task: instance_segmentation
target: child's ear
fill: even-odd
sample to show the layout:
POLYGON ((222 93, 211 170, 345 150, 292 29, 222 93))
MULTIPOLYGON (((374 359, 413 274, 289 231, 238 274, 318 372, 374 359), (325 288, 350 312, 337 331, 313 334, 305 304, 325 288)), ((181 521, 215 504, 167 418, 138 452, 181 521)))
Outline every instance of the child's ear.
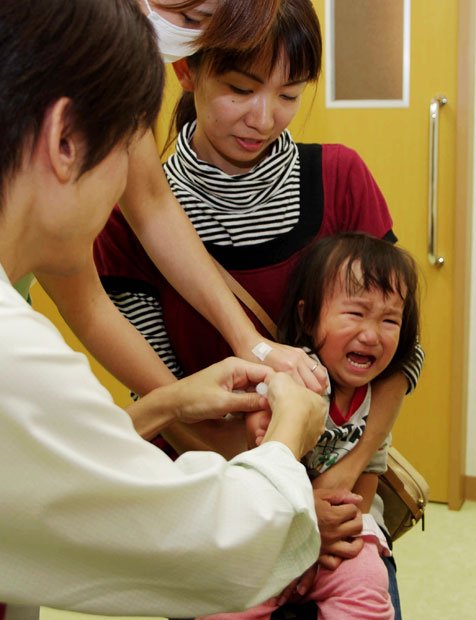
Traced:
POLYGON ((193 76, 188 63, 187 58, 183 58, 171 64, 172 65, 178 80, 180 84, 185 91, 192 92, 194 91, 194 81, 193 76))

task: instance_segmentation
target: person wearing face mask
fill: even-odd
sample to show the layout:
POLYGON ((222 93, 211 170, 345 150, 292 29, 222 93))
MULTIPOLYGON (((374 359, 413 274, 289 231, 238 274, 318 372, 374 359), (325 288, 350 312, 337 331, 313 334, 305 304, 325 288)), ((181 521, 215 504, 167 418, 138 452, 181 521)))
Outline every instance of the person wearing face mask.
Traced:
MULTIPOLYGON (((318 371, 313 373, 305 355, 299 349, 271 343, 258 332, 226 285, 191 224, 173 195, 164 176, 152 131, 148 131, 131 149, 127 186, 120 202, 122 211, 150 257, 175 289, 220 332, 238 358, 261 363, 252 351, 260 342, 267 342, 271 350, 265 363, 276 370, 288 371, 297 381, 315 391, 319 390, 326 377, 318 371)), ((59 278, 50 274, 37 272, 35 276, 58 307, 63 317, 82 342, 100 363, 106 364, 111 373, 135 392, 142 395, 154 388, 174 381, 175 377, 110 302, 101 285, 92 258, 80 272, 68 278, 59 278), (128 342, 129 356, 116 355, 110 365, 111 347, 103 344, 120 340, 128 342), (148 369, 146 373, 140 373, 130 384, 130 369, 145 364, 148 369), (76 311, 81 304, 83 312, 76 311)), ((140 6, 154 27, 161 52, 168 60, 187 55, 196 49, 226 46, 239 51, 257 44, 270 26, 279 6, 279 0, 218 0, 174 2, 158 2, 154 0, 143 0, 140 6)))
POLYGON ((71 350, 49 320, 33 310, 12 285, 30 271, 65 277, 80 270, 91 254, 92 245, 125 185, 130 150, 157 116, 162 96, 163 69, 152 28, 133 0, 2 0, 0 7, 0 128, 3 143, 0 159, 0 413, 1 426, 0 475, 2 502, 0 513, 0 600, 74 610, 89 613, 187 617, 193 609, 201 613, 243 608, 276 592, 290 579, 310 565, 319 548, 312 489, 299 459, 323 430, 323 399, 267 366, 230 358, 196 375, 155 390, 130 407, 168 425, 177 418, 190 424, 205 419, 221 419, 230 413, 271 409, 271 425, 263 446, 229 462, 214 452, 189 454, 175 461, 137 435, 127 413, 116 406, 92 373, 85 357, 71 350), (263 380, 268 386, 267 401, 254 390, 263 380))
MULTIPOLYGON (((197 40, 200 36, 201 30, 195 27, 184 27, 176 24, 163 17, 160 12, 160 9, 153 11, 148 0, 144 0, 144 4, 148 11, 147 16, 153 25, 155 30, 162 58, 165 63, 172 63, 186 56, 194 53, 197 49, 197 40)), ((187 21, 195 26, 200 22, 190 19, 187 21)), ((205 13, 205 15, 211 16, 213 13, 205 13)))

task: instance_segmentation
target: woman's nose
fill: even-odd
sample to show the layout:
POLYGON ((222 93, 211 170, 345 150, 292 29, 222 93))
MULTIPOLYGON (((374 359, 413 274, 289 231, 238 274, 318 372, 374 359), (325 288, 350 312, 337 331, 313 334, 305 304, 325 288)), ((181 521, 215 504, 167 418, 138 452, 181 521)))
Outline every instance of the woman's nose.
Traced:
POLYGON ((261 96, 255 98, 251 103, 251 107, 247 115, 246 121, 249 126, 255 129, 264 137, 274 128, 274 114, 272 101, 269 97, 261 96))

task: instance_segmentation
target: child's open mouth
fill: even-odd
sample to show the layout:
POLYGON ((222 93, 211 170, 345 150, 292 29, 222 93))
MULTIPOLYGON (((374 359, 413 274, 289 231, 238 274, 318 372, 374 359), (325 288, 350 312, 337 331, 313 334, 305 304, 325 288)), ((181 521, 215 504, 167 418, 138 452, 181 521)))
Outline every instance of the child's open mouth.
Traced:
POLYGON ((365 369, 370 368, 375 361, 375 357, 371 355, 366 355, 355 352, 351 352, 346 355, 349 362, 352 366, 356 368, 365 369))

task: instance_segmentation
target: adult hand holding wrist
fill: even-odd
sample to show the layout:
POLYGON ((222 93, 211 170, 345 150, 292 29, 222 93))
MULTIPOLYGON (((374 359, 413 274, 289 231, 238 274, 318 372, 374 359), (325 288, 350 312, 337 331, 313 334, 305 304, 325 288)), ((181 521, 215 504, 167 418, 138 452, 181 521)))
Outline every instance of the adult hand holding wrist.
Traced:
POLYGON ((250 351, 251 355, 251 359, 257 360, 268 365, 278 372, 284 372, 290 375, 297 383, 305 386, 315 392, 320 394, 329 393, 329 379, 328 374, 324 366, 311 358, 303 349, 282 344, 263 339, 255 344, 250 351))
MULTIPOLYGON (((362 531, 362 516, 359 507, 363 497, 343 489, 314 489, 314 495, 316 510, 321 538, 321 547, 319 563, 329 570, 334 570, 338 567, 342 560, 354 557, 359 553, 363 545, 363 538, 353 538, 362 531)), ((315 485, 316 478, 312 485, 315 485)))

